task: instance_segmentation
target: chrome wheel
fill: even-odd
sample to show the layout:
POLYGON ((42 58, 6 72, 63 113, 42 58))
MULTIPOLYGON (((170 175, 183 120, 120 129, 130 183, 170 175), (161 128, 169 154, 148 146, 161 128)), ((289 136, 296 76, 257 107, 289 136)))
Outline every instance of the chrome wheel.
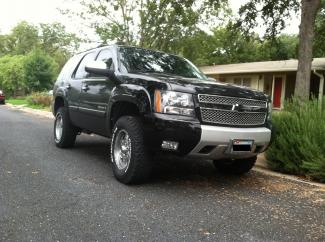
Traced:
POLYGON ((62 136, 63 128, 63 119, 61 115, 62 114, 58 114, 56 118, 55 125, 55 137, 57 141, 60 141, 62 136))
POLYGON ((114 161, 118 169, 125 172, 128 168, 130 163, 131 157, 131 140, 129 135, 126 130, 118 130, 115 136, 113 147, 113 151, 114 161))

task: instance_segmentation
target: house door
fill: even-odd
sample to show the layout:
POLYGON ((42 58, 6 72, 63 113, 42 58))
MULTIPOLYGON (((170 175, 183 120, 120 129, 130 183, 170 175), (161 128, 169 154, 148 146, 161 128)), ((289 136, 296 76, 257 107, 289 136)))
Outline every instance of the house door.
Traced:
POLYGON ((273 107, 276 108, 281 108, 281 98, 282 94, 283 78, 281 77, 275 77, 274 80, 273 98, 273 107))

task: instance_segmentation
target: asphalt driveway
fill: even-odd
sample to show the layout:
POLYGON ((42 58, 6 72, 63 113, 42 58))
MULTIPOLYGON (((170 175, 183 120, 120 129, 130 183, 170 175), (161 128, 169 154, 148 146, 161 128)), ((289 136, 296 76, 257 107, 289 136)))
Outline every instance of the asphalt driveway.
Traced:
POLYGON ((114 179, 109 161, 109 141, 100 137, 84 135, 78 136, 75 148, 62 150, 55 147, 52 138, 52 120, 34 116, 0 106, 0 241, 223 241, 325 241, 325 192, 320 188, 267 175, 254 171, 242 177, 226 176, 217 173, 210 161, 183 160, 170 157, 156 157, 155 168, 152 178, 146 185, 126 186, 119 183, 114 179))

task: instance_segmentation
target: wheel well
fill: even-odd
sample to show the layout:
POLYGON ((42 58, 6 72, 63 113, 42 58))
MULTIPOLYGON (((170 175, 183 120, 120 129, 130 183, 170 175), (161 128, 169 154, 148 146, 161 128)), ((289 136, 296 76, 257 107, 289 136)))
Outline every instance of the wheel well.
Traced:
POLYGON ((64 107, 64 101, 62 97, 57 97, 55 98, 54 109, 54 113, 55 115, 60 107, 64 107))
POLYGON ((130 102, 129 102, 121 101, 123 102, 118 102, 113 105, 111 111, 111 128, 112 130, 117 120, 121 117, 127 115, 133 116, 137 116, 140 114, 139 109, 136 105, 130 102))

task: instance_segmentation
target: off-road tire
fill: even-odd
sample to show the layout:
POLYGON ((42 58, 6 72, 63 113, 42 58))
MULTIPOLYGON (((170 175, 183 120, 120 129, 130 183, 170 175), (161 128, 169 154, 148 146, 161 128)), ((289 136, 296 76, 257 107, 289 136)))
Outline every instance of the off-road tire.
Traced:
POLYGON ((73 147, 75 142, 78 132, 77 128, 72 125, 69 116, 68 112, 64 107, 60 107, 57 112, 55 117, 54 128, 54 140, 57 147, 62 148, 68 148, 73 147), (61 138, 57 138, 56 135, 56 123, 58 120, 59 115, 60 116, 62 117, 63 125, 62 133, 61 138))
POLYGON ((213 161, 214 165, 218 171, 220 171, 222 173, 229 174, 233 174, 240 175, 248 172, 251 170, 255 163, 257 158, 255 155, 254 157, 242 159, 233 159, 215 160, 213 161))
POLYGON ((145 146, 144 139, 144 134, 143 125, 141 121, 138 117, 132 116, 121 116, 117 121, 115 125, 113 130, 113 134, 111 144, 111 157, 113 172, 116 179, 122 183, 127 184, 137 184, 145 182, 149 178, 152 168, 151 157, 145 146), (116 134, 121 130, 125 130, 128 134, 131 141, 131 156, 128 167, 124 171, 120 170, 116 164, 114 156, 115 142, 117 142, 116 134))

